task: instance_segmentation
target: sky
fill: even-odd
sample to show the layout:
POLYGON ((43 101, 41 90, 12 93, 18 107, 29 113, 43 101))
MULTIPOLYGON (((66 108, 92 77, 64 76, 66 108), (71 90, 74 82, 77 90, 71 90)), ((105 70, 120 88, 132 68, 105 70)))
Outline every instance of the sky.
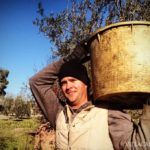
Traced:
MULTIPOLYGON (((38 4, 39 0, 0 0, 0 68, 7 70, 9 70, 9 74, 7 80, 10 82, 5 90, 7 95, 11 95, 16 96, 20 94, 20 90, 23 85, 23 83, 27 84, 30 77, 35 74, 35 69, 39 71, 41 69, 47 64, 47 60, 51 57, 52 53, 50 52, 50 48, 51 44, 47 38, 41 33, 39 31, 37 26, 33 24, 33 20, 38 16, 37 10, 38 8, 38 4)), ((47 13, 53 12, 55 14, 61 11, 66 8, 67 4, 67 0, 42 0, 42 5, 46 12, 47 13)), ((53 62, 50 59, 49 62, 53 62)))

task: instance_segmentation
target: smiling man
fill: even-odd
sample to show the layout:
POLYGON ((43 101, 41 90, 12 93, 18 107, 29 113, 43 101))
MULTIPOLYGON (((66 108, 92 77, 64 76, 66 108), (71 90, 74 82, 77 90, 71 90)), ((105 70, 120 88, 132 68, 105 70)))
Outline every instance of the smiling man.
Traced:
POLYGON ((90 84, 87 72, 85 67, 83 66, 79 63, 75 61, 71 61, 62 65, 60 70, 59 71, 59 76, 58 74, 59 82, 63 92, 67 99, 69 104, 72 108, 73 109, 77 109, 82 105, 88 102, 88 88, 90 84))
POLYGON ((65 77, 61 80, 61 84, 62 90, 68 101, 68 102, 72 108, 73 109, 78 109, 79 107, 87 102, 88 102, 87 93, 87 85, 86 85, 81 81, 73 77, 65 77))
POLYGON ((80 63, 82 59, 86 57, 88 52, 87 51, 88 48, 81 42, 74 50, 72 54, 67 57, 60 60, 49 65, 44 68, 30 79, 30 83, 31 89, 36 100, 48 121, 49 121, 51 126, 55 129, 56 133, 56 149, 63 150, 111 150, 116 149, 114 150, 136 149, 134 150, 146 149, 146 150, 150 148, 150 106, 148 105, 144 106, 143 114, 141 118, 139 126, 135 127, 133 124, 129 115, 117 110, 109 110, 104 108, 100 106, 94 105, 90 97, 89 92, 90 82, 85 66, 80 63), (67 100, 65 102, 60 99, 52 89, 53 85, 57 79, 62 90, 67 100))

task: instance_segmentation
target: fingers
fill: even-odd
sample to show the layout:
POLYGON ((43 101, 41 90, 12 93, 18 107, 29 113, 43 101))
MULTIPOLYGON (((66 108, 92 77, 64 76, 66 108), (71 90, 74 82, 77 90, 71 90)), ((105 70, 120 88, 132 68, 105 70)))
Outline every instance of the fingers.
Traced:
POLYGON ((81 60, 81 63, 84 63, 90 60, 90 56, 88 56, 84 58, 81 60))

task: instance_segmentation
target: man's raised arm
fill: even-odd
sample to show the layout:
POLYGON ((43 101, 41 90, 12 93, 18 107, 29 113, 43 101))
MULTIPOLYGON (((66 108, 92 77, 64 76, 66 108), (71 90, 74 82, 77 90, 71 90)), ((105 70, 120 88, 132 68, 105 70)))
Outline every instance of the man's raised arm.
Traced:
POLYGON ((60 59, 60 60, 49 65, 44 68, 39 72, 32 77, 31 77, 29 81, 32 92, 36 100, 39 105, 45 116, 50 122, 51 126, 55 127, 56 116, 58 111, 61 107, 61 105, 58 98, 52 89, 54 82, 57 78, 57 77, 59 70, 59 69, 64 62, 63 59, 60 59))

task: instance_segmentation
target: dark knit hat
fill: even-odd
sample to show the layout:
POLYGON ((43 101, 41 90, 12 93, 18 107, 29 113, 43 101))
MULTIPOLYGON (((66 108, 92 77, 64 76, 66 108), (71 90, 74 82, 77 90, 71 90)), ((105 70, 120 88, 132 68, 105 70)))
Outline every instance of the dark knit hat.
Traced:
POLYGON ((59 80, 59 84, 61 85, 61 80, 62 78, 70 76, 76 78, 81 81, 88 86, 90 85, 90 81, 88 77, 87 71, 85 66, 78 62, 74 60, 72 61, 70 61, 63 64, 60 69, 59 72, 58 76, 59 80))

